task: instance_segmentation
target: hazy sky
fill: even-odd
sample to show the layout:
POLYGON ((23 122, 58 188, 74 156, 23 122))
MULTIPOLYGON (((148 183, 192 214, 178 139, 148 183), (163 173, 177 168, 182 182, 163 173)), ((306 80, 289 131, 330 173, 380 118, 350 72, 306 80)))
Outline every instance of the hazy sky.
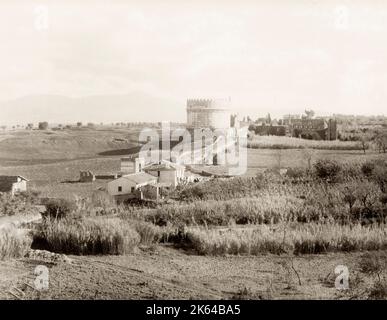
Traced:
POLYGON ((74 97, 99 94, 124 94, 133 91, 141 91, 147 94, 181 101, 183 109, 187 97, 231 97, 235 109, 255 115, 270 112, 275 115, 287 113, 300 113, 306 108, 311 108, 322 114, 339 113, 386 114, 387 92, 387 1, 379 1, 244 1, 81 1, 21 1, 1 0, 0 5, 0 100, 13 99, 27 95, 44 94, 56 94, 74 97))

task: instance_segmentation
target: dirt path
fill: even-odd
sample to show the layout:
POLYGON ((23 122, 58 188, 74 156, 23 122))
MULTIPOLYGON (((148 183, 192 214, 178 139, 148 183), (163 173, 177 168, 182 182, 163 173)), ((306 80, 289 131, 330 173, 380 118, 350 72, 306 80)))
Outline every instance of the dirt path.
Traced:
MULTIPOLYGON (((47 299, 230 299, 234 298, 253 299, 328 299, 349 298, 355 291, 359 292, 367 287, 367 282, 353 282, 354 289, 345 293, 339 292, 334 286, 335 277, 334 268, 341 263, 349 267, 350 277, 356 278, 358 274, 357 263, 360 254, 335 254, 294 257, 268 255, 255 257, 240 257, 236 256, 218 257, 209 257, 193 255, 165 246, 158 246, 153 248, 141 249, 132 254, 123 256, 91 256, 85 257, 69 256, 73 263, 53 263, 25 258, 20 260, 0 264, 0 289, 4 292, 16 287, 24 293, 19 294, 13 289, 19 297, 26 299, 42 298, 47 299), (50 287, 48 291, 39 293, 33 289, 34 270, 39 263, 49 267, 50 287)), ((16 298, 12 295, 5 293, 6 298, 16 298)))

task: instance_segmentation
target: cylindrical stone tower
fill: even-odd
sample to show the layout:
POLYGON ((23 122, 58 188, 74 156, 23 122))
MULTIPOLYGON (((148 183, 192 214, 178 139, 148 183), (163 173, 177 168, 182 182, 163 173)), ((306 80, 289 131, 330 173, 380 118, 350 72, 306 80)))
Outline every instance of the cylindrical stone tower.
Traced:
POLYGON ((230 99, 187 99, 187 127, 192 128, 213 128, 217 129, 230 128, 231 113, 230 109, 231 103, 230 99))

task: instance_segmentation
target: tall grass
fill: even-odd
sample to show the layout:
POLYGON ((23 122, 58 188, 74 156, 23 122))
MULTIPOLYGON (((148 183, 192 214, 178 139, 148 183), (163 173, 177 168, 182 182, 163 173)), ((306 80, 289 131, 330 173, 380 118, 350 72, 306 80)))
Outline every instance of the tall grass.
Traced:
POLYGON ((118 255, 130 252, 140 243, 140 236, 128 223, 119 219, 95 218, 72 219, 68 218, 58 220, 47 218, 35 233, 34 238, 34 243, 50 251, 60 253, 80 255, 99 254, 105 254, 118 255))
POLYGON ((366 221, 366 219, 376 218, 381 223, 387 215, 386 209, 381 200, 382 194, 377 185, 372 182, 356 179, 345 183, 332 184, 314 181, 305 183, 268 183, 264 188, 253 191, 251 196, 236 198, 231 197, 227 200, 200 200, 193 202, 178 202, 171 204, 166 204, 156 209, 140 210, 134 209, 128 210, 122 214, 123 218, 130 218, 143 219, 163 227, 168 224, 181 225, 192 225, 225 226, 232 222, 239 224, 271 224, 285 221, 292 222, 339 222, 344 223, 351 222, 366 221), (350 191, 355 198, 354 204, 350 208, 346 197, 350 191))
POLYGON ((4 216, 25 215, 33 213, 37 213, 38 211, 34 205, 34 203, 36 200, 36 196, 31 193, 20 194, 13 196, 9 193, 0 193, 0 217, 4 216))
POLYGON ((303 200, 290 196, 286 197, 263 195, 259 197, 249 198, 239 198, 231 200, 223 201, 210 200, 206 201, 199 201, 187 204, 177 204, 169 205, 153 210, 144 210, 142 215, 147 221, 152 222, 157 225, 164 226, 169 223, 177 225, 181 224, 192 225, 226 226, 231 222, 236 222, 237 224, 258 223, 278 223, 279 221, 288 219, 294 215, 298 210, 302 210, 302 206, 303 200))
POLYGON ((26 230, 21 230, 14 227, 9 227, 5 228, 0 228, 0 260, 3 260, 11 258, 16 258, 24 256, 30 248, 32 240, 29 234, 24 231, 26 230))
POLYGON ((317 224, 303 225, 297 224, 291 228, 285 225, 281 227, 273 227, 265 225, 253 226, 246 228, 231 228, 227 230, 196 228, 190 228, 187 232, 187 238, 192 246, 199 254, 210 255, 236 254, 245 255, 256 255, 264 253, 270 253, 279 254, 284 252, 298 254, 309 254, 322 253, 334 251, 343 251, 347 252, 361 250, 372 250, 387 249, 387 225, 366 227, 358 225, 353 226, 333 224, 317 224))
POLYGON ((198 183, 180 187, 178 188, 173 196, 179 200, 187 201, 198 200, 224 200, 239 197, 245 197, 255 193, 264 187, 265 181, 260 177, 237 177, 229 179, 213 179, 209 181, 205 181, 198 183))

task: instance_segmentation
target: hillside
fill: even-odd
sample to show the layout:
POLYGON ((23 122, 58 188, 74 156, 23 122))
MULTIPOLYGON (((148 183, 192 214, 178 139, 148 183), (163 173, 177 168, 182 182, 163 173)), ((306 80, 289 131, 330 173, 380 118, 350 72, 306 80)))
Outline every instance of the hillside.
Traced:
POLYGON ((94 130, 85 128, 80 130, 46 131, 20 131, 0 133, 0 165, 6 165, 15 163, 23 163, 27 164, 51 162, 57 160, 64 160, 95 157, 100 153, 108 150, 125 149, 135 146, 138 135, 138 132, 127 129, 94 130))

